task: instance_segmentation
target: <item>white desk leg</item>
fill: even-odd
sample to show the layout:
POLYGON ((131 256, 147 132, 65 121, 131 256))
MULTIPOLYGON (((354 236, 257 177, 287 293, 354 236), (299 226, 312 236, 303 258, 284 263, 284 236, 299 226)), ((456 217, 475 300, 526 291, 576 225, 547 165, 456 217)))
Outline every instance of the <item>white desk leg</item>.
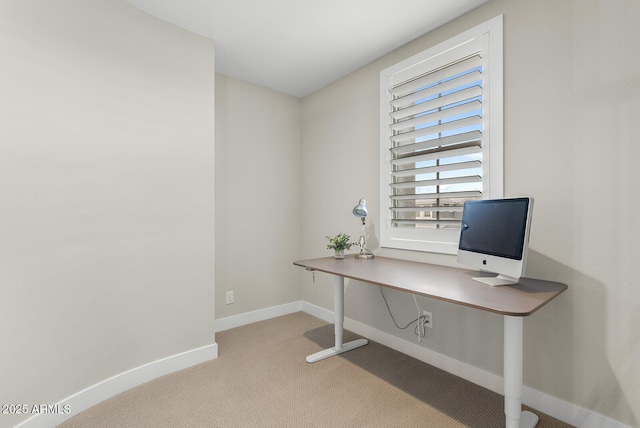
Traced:
POLYGON ((344 277, 335 275, 334 278, 334 320, 335 342, 334 347, 310 355, 305 359, 309 363, 313 363, 321 360, 368 344, 367 339, 359 339, 343 344, 344 301, 344 277))
POLYGON ((522 411, 521 403, 523 379, 523 317, 517 317, 504 315, 504 384, 506 428, 532 428, 536 426, 538 422, 538 416, 528 411, 522 411))

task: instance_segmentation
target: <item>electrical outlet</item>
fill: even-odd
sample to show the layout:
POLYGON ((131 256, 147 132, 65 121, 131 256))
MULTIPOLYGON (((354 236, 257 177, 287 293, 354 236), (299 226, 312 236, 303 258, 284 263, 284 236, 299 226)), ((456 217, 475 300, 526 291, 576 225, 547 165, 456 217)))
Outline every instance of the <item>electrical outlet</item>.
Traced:
POLYGON ((433 315, 432 313, 427 311, 423 311, 422 316, 423 314, 423 323, 426 327, 431 328, 433 328, 433 315))
POLYGON ((227 291, 226 294, 226 304, 233 304, 234 302, 234 292, 232 291, 227 291))

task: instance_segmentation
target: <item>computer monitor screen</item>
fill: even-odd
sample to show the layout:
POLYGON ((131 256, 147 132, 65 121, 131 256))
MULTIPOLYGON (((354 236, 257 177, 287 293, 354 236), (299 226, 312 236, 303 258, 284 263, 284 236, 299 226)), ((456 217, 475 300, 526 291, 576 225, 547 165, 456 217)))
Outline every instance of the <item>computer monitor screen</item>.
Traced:
POLYGON ((480 277, 475 280, 492 285, 502 285, 515 284, 524 273, 526 261, 533 203, 533 198, 527 197, 517 198, 467 201, 464 206, 458 253, 458 262, 486 271, 497 273, 498 277, 480 277))

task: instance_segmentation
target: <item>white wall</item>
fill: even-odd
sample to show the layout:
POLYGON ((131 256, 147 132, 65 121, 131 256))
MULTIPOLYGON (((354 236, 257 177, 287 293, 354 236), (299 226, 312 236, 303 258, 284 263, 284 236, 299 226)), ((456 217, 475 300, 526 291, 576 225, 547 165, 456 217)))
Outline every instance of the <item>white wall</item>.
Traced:
MULTIPOLYGON (((217 282, 216 315, 221 318, 302 299, 332 309, 332 289, 328 275, 312 275, 291 266, 293 259, 330 255, 324 235, 345 232, 357 238, 360 224, 350 211, 360 197, 366 197, 371 208, 369 245, 378 255, 455 265, 453 257, 378 249, 378 71, 502 13, 505 19, 505 194, 528 194, 537 198, 528 275, 568 283, 569 291, 525 321, 525 385, 634 426, 640 425, 640 322, 640 297, 632 266, 638 255, 639 230, 633 218, 639 195, 634 165, 639 149, 632 136, 633 120, 640 116, 640 62, 635 44, 640 35, 634 18, 640 15, 637 2, 607 2, 494 0, 301 101, 223 76, 216 81, 216 272, 213 268, 213 44, 162 23, 120 3, 98 0, 1 0, 0 5, 0 263, 0 323, 5 327, 0 362, 0 403, 52 403, 108 377, 159 358, 214 342, 214 275, 217 282), (224 306, 224 292, 235 290, 236 304, 224 306), (291 209, 303 203, 300 215, 291 209)), ((501 372, 501 318, 421 298, 420 304, 434 313, 435 325, 423 345, 487 370, 501 372)), ((414 335, 395 331, 376 288, 348 281, 346 316, 413 341, 414 335)), ((411 296, 387 291, 398 318, 409 319, 415 310, 411 296)), ((0 426, 11 426, 21 418, 2 415, 0 426)))
MULTIPOLYGON (((530 195, 536 198, 528 276, 567 282, 570 290, 525 321, 525 385, 633 426, 640 425, 640 295, 634 264, 639 260, 640 229, 635 218, 640 197, 635 163, 640 151, 633 131, 640 112, 640 57, 637 53, 639 2, 610 2, 495 0, 424 36, 303 100, 303 170, 305 218, 303 233, 303 258, 329 256, 324 235, 344 232, 359 237, 359 222, 350 212, 362 195, 369 201, 371 233, 379 237, 378 146, 378 78, 381 70, 500 14, 504 14, 505 134, 505 195, 530 195)), ((420 298, 420 305, 434 313, 435 326, 423 345, 486 370, 502 374, 502 320, 499 316, 420 298)), ((376 288, 348 280, 346 295, 346 316, 410 340, 416 340, 411 331, 399 332, 393 325, 376 288)), ((328 275, 316 275, 316 283, 305 273, 303 300, 332 309, 332 289, 328 275)), ((376 248, 377 238, 368 240, 375 254, 407 259, 455 265, 453 257, 376 248)), ((387 290, 394 313, 403 323, 415 317, 415 304, 409 295, 387 290)))
MULTIPOLYGON (((165 24, 123 3, 105 0, 1 0, 0 7, 0 317, 2 335, 0 403, 52 404, 107 378, 161 358, 215 343, 214 328, 214 199, 214 47, 212 42, 165 24)), ((0 426, 11 426, 25 417, 0 415, 0 426)))
POLYGON ((299 271, 291 264, 300 255, 302 226, 304 222, 299 205, 302 198, 301 167, 301 101, 293 97, 222 75, 216 75, 216 86, 216 315, 218 319, 300 300, 299 271), (234 291, 235 302, 229 306, 224 303, 226 291, 234 291))

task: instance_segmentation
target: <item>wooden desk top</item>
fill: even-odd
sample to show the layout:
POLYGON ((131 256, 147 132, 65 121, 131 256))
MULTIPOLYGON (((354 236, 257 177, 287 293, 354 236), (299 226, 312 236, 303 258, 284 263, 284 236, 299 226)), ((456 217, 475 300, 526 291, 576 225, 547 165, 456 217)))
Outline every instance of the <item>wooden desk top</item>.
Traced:
POLYGON ((309 270, 315 270, 400 290, 503 315, 520 316, 527 316, 533 313, 563 292, 568 288, 565 284, 549 281, 526 278, 521 278, 518 285, 492 287, 472 280, 472 277, 482 276, 481 272, 444 266, 380 257, 368 260, 357 259, 353 256, 346 256, 344 260, 332 257, 295 261, 294 265, 303 267, 309 270))

